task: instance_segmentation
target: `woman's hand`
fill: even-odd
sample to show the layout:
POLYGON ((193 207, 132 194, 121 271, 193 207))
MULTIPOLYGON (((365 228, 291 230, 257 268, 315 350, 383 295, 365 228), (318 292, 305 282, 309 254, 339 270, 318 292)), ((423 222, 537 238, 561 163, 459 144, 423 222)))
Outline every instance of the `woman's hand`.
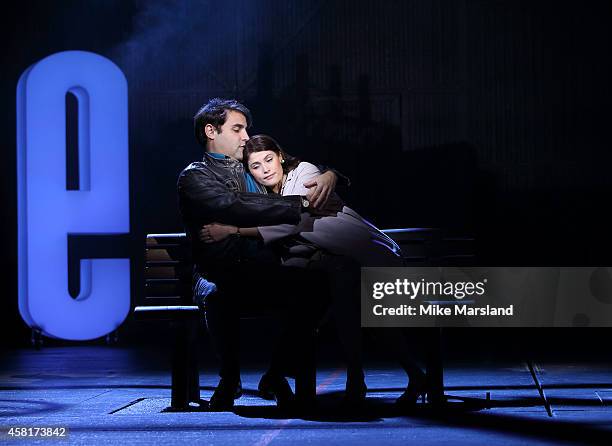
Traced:
POLYGON ((207 243, 211 243, 220 241, 225 239, 230 235, 238 233, 238 227, 234 226, 221 224, 217 223, 213 223, 204 226, 199 232, 199 238, 201 242, 207 243))

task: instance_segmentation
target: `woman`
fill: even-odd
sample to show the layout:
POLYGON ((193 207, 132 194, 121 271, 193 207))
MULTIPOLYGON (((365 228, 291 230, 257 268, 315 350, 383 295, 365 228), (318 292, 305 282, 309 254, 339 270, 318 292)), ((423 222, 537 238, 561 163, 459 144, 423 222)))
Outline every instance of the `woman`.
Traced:
MULTIPOLYGON (((299 225, 282 225, 252 228, 246 228, 217 224, 206 225, 201 232, 202 239, 207 242, 215 242, 231 235, 261 237, 265 243, 279 242, 284 245, 283 264, 323 269, 330 273, 332 300, 332 312, 335 317, 339 336, 347 358, 347 379, 345 400, 350 403, 360 402, 365 398, 366 390, 362 366, 360 315, 358 303, 360 266, 403 266, 399 245, 349 207, 343 205, 335 194, 330 199, 325 209, 317 215, 303 213, 299 225)), ((284 195, 306 195, 308 191, 304 184, 321 173, 317 167, 286 154, 274 139, 265 135, 255 135, 246 143, 243 155, 243 163, 257 182, 265 186, 268 192, 284 195)), ((401 362, 410 378, 410 384, 398 401, 401 405, 412 405, 424 390, 424 374, 416 364, 405 359, 408 355, 403 355, 401 362)), ((390 342, 398 344, 397 333, 390 342)))

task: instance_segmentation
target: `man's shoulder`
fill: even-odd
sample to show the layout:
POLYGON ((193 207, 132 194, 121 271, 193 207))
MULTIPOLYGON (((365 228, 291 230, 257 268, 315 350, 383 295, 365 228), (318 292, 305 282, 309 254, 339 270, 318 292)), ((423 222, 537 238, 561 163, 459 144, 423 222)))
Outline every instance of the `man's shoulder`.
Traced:
POLYGON ((183 176, 187 174, 199 172, 208 172, 209 168, 208 164, 204 161, 195 161, 186 166, 181 172, 179 176, 183 176))
POLYGON ((199 183, 203 180, 213 178, 213 176, 209 166, 205 161, 197 161, 189 164, 182 170, 178 176, 177 183, 179 189, 183 186, 189 184, 199 183))

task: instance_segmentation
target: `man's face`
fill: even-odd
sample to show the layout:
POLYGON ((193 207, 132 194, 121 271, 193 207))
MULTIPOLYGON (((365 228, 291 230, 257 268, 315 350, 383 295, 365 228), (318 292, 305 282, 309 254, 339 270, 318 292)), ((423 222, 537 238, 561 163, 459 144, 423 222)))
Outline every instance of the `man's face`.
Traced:
POLYGON ((218 131, 212 126, 207 125, 206 134, 208 138, 208 151, 225 155, 237 160, 242 160, 244 147, 245 143, 250 139, 246 129, 247 123, 246 118, 242 113, 228 109, 227 117, 225 122, 218 131))

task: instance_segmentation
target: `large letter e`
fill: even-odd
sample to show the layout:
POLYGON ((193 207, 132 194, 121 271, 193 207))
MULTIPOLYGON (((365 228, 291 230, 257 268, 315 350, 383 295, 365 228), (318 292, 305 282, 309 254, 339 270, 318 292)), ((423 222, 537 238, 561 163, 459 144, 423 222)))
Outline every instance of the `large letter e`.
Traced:
POLYGON ((45 335, 70 340, 87 340, 103 336, 117 328, 127 316, 130 306, 130 264, 127 258, 83 259, 80 263, 80 292, 76 298, 71 297, 68 288, 68 238, 72 235, 109 235, 129 232, 129 197, 127 83, 122 71, 110 60, 90 52, 68 51, 52 55, 32 65, 21 76, 17 88, 18 218, 18 269, 20 314, 29 326, 40 329, 45 335), (66 190, 66 94, 74 94, 78 103, 78 144, 79 190, 66 190))

